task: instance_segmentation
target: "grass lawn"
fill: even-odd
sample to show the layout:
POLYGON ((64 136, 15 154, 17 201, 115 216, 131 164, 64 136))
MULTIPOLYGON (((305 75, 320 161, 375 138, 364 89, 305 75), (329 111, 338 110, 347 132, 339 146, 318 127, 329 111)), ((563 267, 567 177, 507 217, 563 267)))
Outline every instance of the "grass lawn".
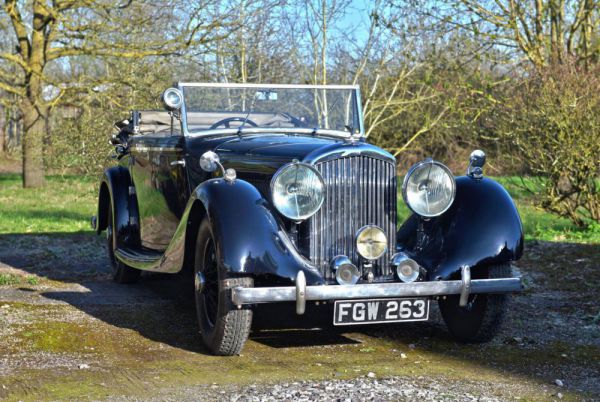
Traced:
MULTIPOLYGON (((91 231, 89 219, 96 211, 98 177, 66 176, 48 176, 46 188, 40 189, 22 189, 21 178, 18 174, 5 173, 0 175, 0 234, 13 233, 61 233, 91 231)), ((514 198, 522 218, 527 240, 537 240, 591 243, 600 243, 600 224, 588 230, 578 229, 567 220, 546 212, 534 206, 530 194, 519 187, 519 182, 512 177, 495 178, 504 185, 514 198)), ((400 196, 399 201, 399 216, 402 221, 410 213, 400 196)))
POLYGON ((534 180, 527 179, 523 182, 519 177, 495 177, 494 179, 501 183, 508 191, 515 201, 523 222, 525 234, 527 239, 533 239, 549 241, 558 241, 592 243, 600 243, 600 223, 597 223, 586 230, 578 228, 567 219, 555 215, 544 211, 540 208, 533 205, 532 193, 523 187, 525 186, 532 191, 540 190, 539 183, 534 180))
POLYGON ((22 188, 21 176, 13 173, 0 174, 0 234, 15 233, 57 233, 91 231, 90 222, 90 217, 95 214, 96 207, 98 178, 94 177, 68 176, 48 176, 46 186, 41 189, 26 189, 22 188))

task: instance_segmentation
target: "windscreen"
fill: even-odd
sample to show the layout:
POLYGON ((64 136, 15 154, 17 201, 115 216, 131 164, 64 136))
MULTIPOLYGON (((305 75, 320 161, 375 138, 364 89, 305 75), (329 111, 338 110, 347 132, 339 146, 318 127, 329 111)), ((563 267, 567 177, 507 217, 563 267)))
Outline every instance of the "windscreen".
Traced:
POLYGON ((322 88, 300 87, 271 88, 267 87, 231 87, 187 86, 183 85, 187 130, 191 133, 213 130, 235 128, 283 128, 292 131, 296 128, 307 129, 321 129, 334 130, 347 133, 359 131, 359 123, 356 90, 352 88, 322 88))

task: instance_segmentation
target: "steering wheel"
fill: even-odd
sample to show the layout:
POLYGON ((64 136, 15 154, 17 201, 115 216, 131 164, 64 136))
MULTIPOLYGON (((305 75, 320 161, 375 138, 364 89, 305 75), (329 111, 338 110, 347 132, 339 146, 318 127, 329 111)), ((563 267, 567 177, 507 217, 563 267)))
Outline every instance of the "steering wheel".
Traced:
POLYGON ((226 128, 230 128, 230 123, 233 122, 244 122, 249 125, 253 127, 258 127, 258 125, 254 122, 252 120, 237 116, 238 117, 231 117, 220 120, 212 125, 211 125, 209 129, 215 129, 219 127, 219 126, 223 126, 226 128))

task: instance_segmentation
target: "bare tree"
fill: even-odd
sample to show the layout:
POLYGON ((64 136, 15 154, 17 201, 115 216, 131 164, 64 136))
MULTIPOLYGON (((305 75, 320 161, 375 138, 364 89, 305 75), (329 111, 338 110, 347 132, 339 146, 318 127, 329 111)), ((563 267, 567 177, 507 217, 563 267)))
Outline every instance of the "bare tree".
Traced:
POLYGON ((215 57, 212 61, 214 77, 223 82, 292 82, 298 78, 290 74, 293 70, 294 48, 289 29, 290 12, 293 12, 293 7, 285 0, 239 0, 232 3, 238 11, 236 18, 239 28, 235 33, 224 40, 214 44, 214 50, 215 57))
MULTIPOLYGON (((0 55, 0 90, 18 97, 24 124, 24 133, 22 141, 23 173, 23 186, 28 187, 42 186, 44 182, 44 170, 43 153, 49 111, 69 90, 79 90, 82 84, 71 85, 52 76, 48 67, 54 65, 66 65, 79 58, 100 58, 116 57, 135 59, 172 54, 188 47, 201 45, 218 38, 224 33, 222 29, 228 23, 226 18, 218 18, 206 14, 204 4, 195 4, 193 8, 184 8, 179 2, 168 0, 157 2, 149 0, 136 1, 114 0, 36 0, 23 3, 12 0, 5 0, 3 10, 0 14, 0 21, 8 21, 10 36, 4 38, 5 46, 0 55), (6 41, 11 46, 7 50, 6 41)), ((92 78, 85 85, 97 85, 92 78)))
POLYGON ((559 63, 567 56, 575 57, 587 65, 591 60, 597 60, 600 53, 598 29, 600 22, 600 4, 593 0, 448 0, 438 2, 431 2, 415 5, 413 0, 405 1, 391 0, 399 8, 411 7, 417 12, 429 17, 433 28, 445 30, 458 29, 476 35, 479 39, 509 50, 515 50, 538 68, 553 63, 559 63))

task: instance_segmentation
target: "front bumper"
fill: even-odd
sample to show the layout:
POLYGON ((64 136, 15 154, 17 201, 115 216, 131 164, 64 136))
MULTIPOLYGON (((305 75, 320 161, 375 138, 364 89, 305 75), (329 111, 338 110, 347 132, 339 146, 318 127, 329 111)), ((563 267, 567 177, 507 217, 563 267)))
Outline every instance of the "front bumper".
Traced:
POLYGON ((231 298, 233 303, 240 309, 242 305, 250 304, 291 301, 296 301, 296 314, 304 314, 306 301, 395 297, 420 297, 427 296, 460 295, 459 305, 463 306, 467 304, 469 295, 480 293, 505 293, 518 292, 523 290, 521 278, 477 279, 471 281, 470 268, 465 266, 461 270, 461 280, 402 283, 381 283, 371 284, 307 286, 304 274, 301 270, 296 277, 296 286, 251 288, 237 287, 232 288, 231 298))

